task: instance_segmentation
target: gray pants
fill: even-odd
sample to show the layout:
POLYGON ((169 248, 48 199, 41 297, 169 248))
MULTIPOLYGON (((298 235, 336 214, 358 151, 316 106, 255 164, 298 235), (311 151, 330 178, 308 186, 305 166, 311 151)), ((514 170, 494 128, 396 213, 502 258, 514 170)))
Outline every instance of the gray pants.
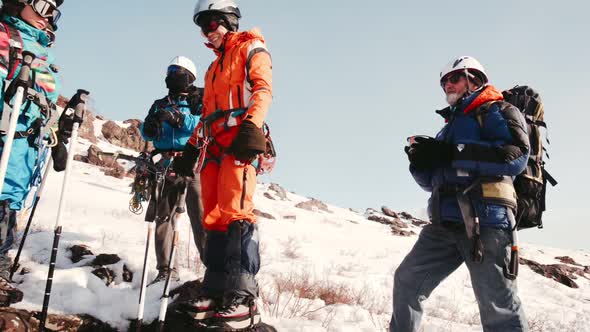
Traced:
MULTIPOLYGON (((169 220, 170 213, 172 213, 179 197, 179 191, 186 185, 186 209, 191 225, 196 246, 201 258, 205 241, 205 232, 202 226, 203 207, 200 197, 200 180, 198 175, 193 178, 189 178, 185 181, 178 181, 174 182, 167 180, 164 185, 162 192, 161 202, 158 206, 158 218, 155 219, 156 224, 155 237, 155 247, 157 262, 157 269, 161 270, 168 267, 171 248, 173 244, 174 232, 173 224, 175 224, 177 220, 169 220)), ((172 267, 178 266, 177 258, 172 267)))
POLYGON ((461 265, 465 263, 469 271, 472 285, 479 308, 483 330, 487 332, 497 332, 528 331, 528 325, 517 292, 516 280, 508 280, 503 273, 503 268, 508 265, 510 256, 511 235, 508 230, 481 227, 481 238, 485 247, 483 263, 472 262, 470 251, 471 246, 463 226, 451 229, 440 225, 427 225, 422 231, 415 245, 395 272, 393 295, 393 311, 390 327, 390 332, 418 332, 423 310, 422 303, 441 282, 461 265))

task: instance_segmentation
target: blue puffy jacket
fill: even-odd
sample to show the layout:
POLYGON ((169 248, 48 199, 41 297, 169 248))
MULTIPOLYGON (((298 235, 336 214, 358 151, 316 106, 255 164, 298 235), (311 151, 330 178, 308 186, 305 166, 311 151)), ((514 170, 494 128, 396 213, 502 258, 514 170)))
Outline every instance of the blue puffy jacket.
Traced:
MULTIPOLYGON (((48 47, 50 41, 46 33, 26 23, 18 18, 4 15, 0 20, 15 27, 20 33, 23 43, 23 49, 34 53, 40 61, 36 61, 32 67, 35 76, 34 89, 44 94, 48 100, 55 103, 59 95, 59 91, 61 87, 58 76, 49 66, 54 63, 54 58, 48 47)), ((38 149, 30 145, 27 138, 18 138, 13 141, 7 172, 0 200, 8 200, 12 210, 20 210, 29 190, 29 186, 38 157, 38 149)), ((30 102, 25 102, 22 107, 16 131, 26 131, 37 118, 44 117, 41 113, 38 106, 30 102)), ((4 93, 6 86, 7 68, 0 65, 0 79, 2 79, 2 94, 0 98, 0 115, 4 108, 4 93)), ((3 40, 0 44, 7 48, 8 42, 3 40)), ((1 53, 8 52, 4 48, 1 53)), ((16 73, 18 76, 19 68, 16 73)))
MULTIPOLYGON (((530 149, 525 118, 518 109, 502 101, 502 95, 494 86, 488 86, 464 99, 457 107, 450 107, 438 112, 448 122, 437 135, 435 139, 456 145, 451 166, 420 171, 411 165, 410 170, 415 180, 424 190, 432 192, 428 206, 429 217, 433 222, 454 223, 462 223, 463 219, 456 197, 456 188, 466 189, 478 179, 495 179, 507 181, 511 187, 512 178, 521 173, 526 166, 530 149), (439 216, 440 220, 436 220, 435 216, 439 216)), ((510 227, 507 215, 508 204, 489 200, 482 197, 471 197, 482 227, 506 228, 510 227)))
POLYGON ((144 123, 140 127, 141 133, 145 140, 152 141, 156 149, 167 151, 182 151, 188 140, 192 134, 200 119, 200 116, 192 114, 187 97, 183 95, 172 98, 168 96, 154 102, 148 113, 147 120, 150 115, 159 112, 180 112, 184 114, 184 122, 180 128, 174 128, 166 122, 161 122, 161 133, 159 137, 148 136, 144 131, 144 123))

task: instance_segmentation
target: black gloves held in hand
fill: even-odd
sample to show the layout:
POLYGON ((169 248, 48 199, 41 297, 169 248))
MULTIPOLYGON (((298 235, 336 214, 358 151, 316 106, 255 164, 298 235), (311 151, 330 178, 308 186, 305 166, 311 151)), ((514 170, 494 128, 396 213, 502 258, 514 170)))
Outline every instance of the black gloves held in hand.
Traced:
POLYGON ((182 112, 178 111, 160 111, 156 114, 160 122, 167 122, 171 127, 176 128, 180 128, 184 123, 185 116, 182 112))
MULTIPOLYGON (((179 176, 194 177, 194 173, 193 170, 197 161, 199 157, 199 149, 189 143, 188 142, 185 146, 183 153, 180 157, 176 157, 173 161, 172 166, 173 171, 179 176)), ((205 151, 202 152, 205 153, 205 151)))
POLYGON ((410 146, 406 146, 404 150, 408 156, 410 163, 418 169, 432 169, 436 167, 442 167, 450 165, 453 158, 454 150, 454 145, 429 137, 419 136, 414 138, 414 142, 410 146))
POLYGON ((246 120, 240 126, 237 134, 229 148, 228 147, 227 152, 233 155, 238 160, 246 162, 252 161, 257 155, 266 151, 266 137, 260 128, 250 121, 246 120))

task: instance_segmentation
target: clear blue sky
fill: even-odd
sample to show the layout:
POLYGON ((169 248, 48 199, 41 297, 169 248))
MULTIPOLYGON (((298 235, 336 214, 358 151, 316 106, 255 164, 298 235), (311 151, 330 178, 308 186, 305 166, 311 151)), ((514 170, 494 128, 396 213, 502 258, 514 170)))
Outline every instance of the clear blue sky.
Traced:
MULTIPOLYGON (((397 210, 417 211, 425 206, 428 195, 415 185, 407 170, 407 160, 402 150, 406 137, 415 134, 434 135, 444 123, 434 110, 445 106, 438 80, 439 69, 452 58, 462 55, 476 56, 486 68, 493 84, 503 89, 519 84, 531 84, 543 94, 551 142, 549 169, 561 183, 549 191, 546 227, 543 231, 532 230, 521 233, 522 240, 561 247, 590 249, 590 214, 588 210, 590 125, 588 87, 590 52, 588 13, 590 6, 586 1, 501 1, 485 2, 463 1, 342 1, 326 0, 310 2, 249 0, 239 2, 243 17, 241 28, 261 27, 273 57, 274 100, 268 118, 279 155, 276 171, 262 180, 277 182, 292 191, 321 199, 337 205, 361 210, 385 204, 397 210)), ((143 118, 153 100, 165 94, 164 73, 169 60, 176 55, 187 55, 198 65, 199 83, 213 57, 192 21, 193 0, 155 1, 151 0, 103 1, 66 0, 55 50, 65 84, 64 95, 71 95, 79 86, 91 90, 98 113, 113 119, 143 118)))

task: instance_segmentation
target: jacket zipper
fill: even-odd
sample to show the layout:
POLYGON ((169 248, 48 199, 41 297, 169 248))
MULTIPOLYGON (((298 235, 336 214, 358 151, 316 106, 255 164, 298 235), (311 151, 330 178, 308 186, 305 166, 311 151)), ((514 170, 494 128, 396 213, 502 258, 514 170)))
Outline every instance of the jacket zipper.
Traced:
POLYGON ((244 203, 246 191, 247 170, 247 168, 249 166, 246 165, 243 170, 243 185, 241 197, 240 206, 243 211, 244 208, 244 203))

